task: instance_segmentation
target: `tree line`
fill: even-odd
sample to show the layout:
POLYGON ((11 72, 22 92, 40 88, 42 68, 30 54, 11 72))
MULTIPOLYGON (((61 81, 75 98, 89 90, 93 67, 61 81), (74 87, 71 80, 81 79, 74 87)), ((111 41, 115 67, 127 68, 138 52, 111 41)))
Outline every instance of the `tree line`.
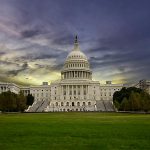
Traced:
POLYGON ((23 96, 25 95, 21 92, 18 94, 16 94, 10 91, 6 91, 8 92, 2 92, 0 95, 0 111, 5 112, 22 112, 26 109, 27 109, 29 105, 32 105, 34 101, 34 97, 30 94, 26 95, 28 96, 23 96))
POLYGON ((146 92, 145 91, 138 88, 133 87, 125 88, 125 87, 120 90, 121 91, 116 91, 113 96, 113 101, 116 108, 120 111, 146 111, 144 112, 150 111, 150 95, 146 92))

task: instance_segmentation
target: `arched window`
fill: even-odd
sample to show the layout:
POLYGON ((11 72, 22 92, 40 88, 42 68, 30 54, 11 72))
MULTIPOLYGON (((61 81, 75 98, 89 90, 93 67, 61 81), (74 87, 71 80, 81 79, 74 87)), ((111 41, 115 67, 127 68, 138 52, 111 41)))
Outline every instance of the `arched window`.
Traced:
POLYGON ((80 106, 80 102, 77 102, 77 106, 80 106))
POLYGON ((91 102, 88 102, 89 107, 91 104, 91 102))
POLYGON ((69 102, 68 103, 67 101, 66 106, 69 106, 69 102))
POLYGON ((56 106, 58 106, 58 102, 56 102, 56 106))
POLYGON ((61 106, 63 106, 63 102, 61 102, 61 106))
POLYGON ((85 106, 85 102, 83 102, 83 106, 85 106))

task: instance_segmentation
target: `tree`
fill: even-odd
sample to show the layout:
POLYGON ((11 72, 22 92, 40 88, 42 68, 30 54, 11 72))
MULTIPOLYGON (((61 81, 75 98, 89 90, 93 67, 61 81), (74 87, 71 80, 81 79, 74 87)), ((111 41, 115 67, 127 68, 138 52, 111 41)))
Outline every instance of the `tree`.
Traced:
POLYGON ((127 88, 123 87, 120 91, 116 91, 113 96, 113 101, 116 100, 121 104, 122 101, 125 96, 128 100, 129 98, 129 97, 131 93, 131 92, 135 92, 140 93, 142 92, 142 90, 138 88, 132 87, 127 88))
POLYGON ((0 94, 0 110, 4 112, 7 111, 7 112, 18 111, 24 111, 24 110, 26 107, 26 97, 22 94, 24 93, 19 93, 18 95, 10 91, 6 91, 8 92, 4 92, 0 94))
POLYGON ((122 102, 121 103, 121 107, 120 105, 121 110, 126 111, 130 109, 129 106, 129 102, 127 98, 125 97, 124 97, 122 102))
POLYGON ((27 102, 26 105, 28 105, 28 106, 33 104, 34 100, 34 96, 33 98, 32 94, 28 94, 26 98, 27 98, 27 102))
POLYGON ((147 93, 143 91, 140 96, 141 103, 142 109, 143 110, 147 112, 149 109, 150 111, 150 95, 147 93))
POLYGON ((27 101, 25 96, 24 96, 22 92, 20 92, 17 97, 17 105, 18 111, 24 111, 26 108, 26 101, 27 101))
POLYGON ((116 100, 113 102, 116 109, 119 110, 120 110, 120 103, 116 100))
POLYGON ((131 88, 122 88, 121 90, 114 93, 113 98, 114 104, 118 110, 122 110, 127 111, 125 110, 136 111, 149 111, 150 109, 150 95, 144 91, 140 89, 133 87, 129 87, 131 88))

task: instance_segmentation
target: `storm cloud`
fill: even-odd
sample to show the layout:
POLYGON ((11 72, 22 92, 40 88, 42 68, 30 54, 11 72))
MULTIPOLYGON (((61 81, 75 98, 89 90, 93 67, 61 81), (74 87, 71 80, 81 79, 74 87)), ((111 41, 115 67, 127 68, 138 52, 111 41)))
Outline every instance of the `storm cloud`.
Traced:
POLYGON ((41 84, 42 80, 50 82, 60 78, 60 72, 64 62, 68 54, 73 48, 74 36, 78 35, 81 50, 88 56, 93 72, 93 78, 102 82, 106 80, 111 80, 117 83, 131 83, 136 82, 141 79, 149 79, 150 73, 149 65, 150 63, 150 29, 149 31, 150 23, 150 11, 149 7, 150 3, 148 0, 125 0, 91 0, 83 1, 79 0, 73 1, 75 0, 43 0, 45 1, 37 0, 0 0, 0 70, 0 80, 6 82, 13 82, 26 85, 29 84, 41 84))

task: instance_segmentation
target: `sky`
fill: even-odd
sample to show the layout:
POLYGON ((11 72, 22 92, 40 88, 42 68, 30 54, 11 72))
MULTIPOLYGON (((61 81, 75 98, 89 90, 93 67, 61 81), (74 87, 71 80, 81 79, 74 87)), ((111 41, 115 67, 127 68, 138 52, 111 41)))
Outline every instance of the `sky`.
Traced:
POLYGON ((75 35, 78 35, 81 50, 87 55, 93 74, 93 80, 97 80, 103 83, 107 80, 110 80, 114 83, 132 83, 137 82, 142 79, 150 79, 150 0, 0 0, 0 82, 13 82, 20 85, 40 85, 44 81, 51 82, 60 79, 60 72, 63 66, 65 60, 68 54, 72 49, 75 35))

